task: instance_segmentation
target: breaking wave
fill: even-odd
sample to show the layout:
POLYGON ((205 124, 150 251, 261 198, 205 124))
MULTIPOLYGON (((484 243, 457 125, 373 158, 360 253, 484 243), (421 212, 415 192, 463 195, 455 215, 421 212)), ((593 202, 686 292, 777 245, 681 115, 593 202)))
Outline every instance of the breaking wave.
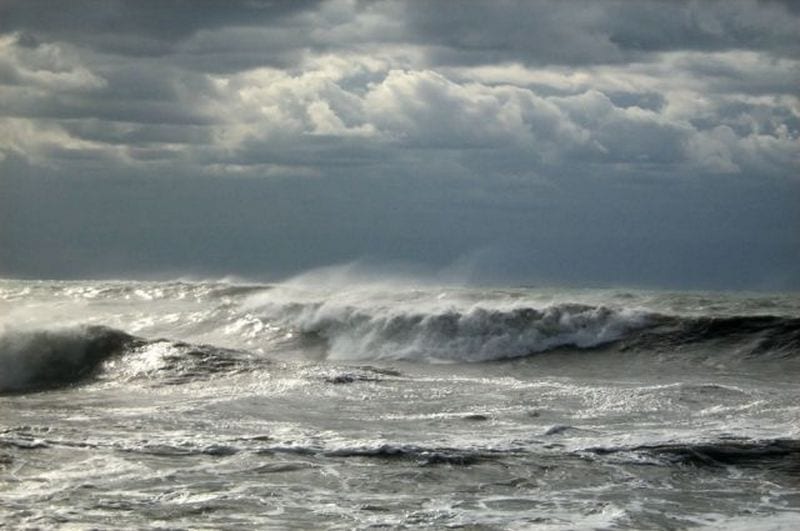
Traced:
POLYGON ((800 350, 800 319, 774 316, 688 317, 671 316, 642 310, 580 304, 558 304, 543 308, 522 307, 506 309, 476 306, 465 310, 450 309, 427 311, 387 306, 365 307, 320 303, 294 304, 266 307, 263 318, 296 335, 306 348, 321 347, 331 360, 395 360, 445 362, 479 362, 518 358, 562 348, 594 349, 613 345, 621 350, 651 351, 695 344, 711 345, 723 347, 735 345, 748 355, 795 356, 800 350))
MULTIPOLYGON (((711 318, 687 318, 585 305, 564 304, 542 309, 522 308, 503 310, 478 307, 464 312, 452 310, 440 312, 369 312, 352 307, 339 308, 335 313, 321 306, 296 305, 287 309, 274 326, 282 333, 262 337, 265 343, 257 352, 163 339, 144 339, 111 327, 95 325, 50 330, 14 331, 0 335, 0 394, 45 390, 86 381, 106 369, 112 379, 151 379, 171 385, 209 378, 218 373, 250 372, 269 363, 269 352, 285 349, 307 351, 317 349, 330 360, 346 361, 487 362, 518 358, 560 349, 612 349, 620 355, 627 353, 688 352, 693 345, 705 355, 737 355, 743 358, 784 359, 800 357, 800 319, 768 316, 711 318)), ((348 373, 330 378, 331 384, 376 379, 348 373)))
POLYGON ((539 309, 525 307, 506 310, 477 307, 466 311, 420 312, 382 308, 371 311, 352 306, 331 308, 324 304, 312 305, 294 305, 283 308, 283 315, 270 315, 288 329, 294 330, 305 343, 323 345, 330 359, 351 360, 394 360, 478 362, 520 357, 561 347, 589 348, 619 340, 631 331, 648 326, 648 316, 644 314, 576 304, 568 304, 539 309))
MULTIPOLYGON (((234 286, 217 283, 177 283, 102 283, 10 284, 3 294, 9 311, 0 322, 0 394, 43 390, 86 381, 97 375, 113 380, 153 379, 161 383, 180 384, 221 374, 256 370, 274 358, 298 357, 348 362, 391 361, 472 363, 509 360, 557 350, 601 350, 615 355, 671 353, 667 356, 652 356, 653 364, 696 354, 789 362, 793 368, 800 359, 800 319, 794 302, 724 298, 713 299, 616 293, 563 295, 556 297, 545 291, 433 288, 421 286, 351 286, 309 290, 301 286, 234 286)), ((345 373, 329 378, 335 384, 375 380, 374 374, 345 373)))
POLYGON ((84 382, 102 374, 116 380, 154 380, 161 384, 178 384, 207 379, 218 373, 231 373, 245 371, 267 364, 268 360, 237 350, 163 339, 147 340, 110 327, 92 325, 53 330, 15 331, 0 335, 0 394, 48 390, 84 382))
POLYGON ((102 362, 139 342, 136 338, 122 331, 103 326, 84 326, 59 330, 45 330, 10 332, 0 335, 0 393, 7 393, 42 390, 67 385, 87 378, 97 371, 102 362))

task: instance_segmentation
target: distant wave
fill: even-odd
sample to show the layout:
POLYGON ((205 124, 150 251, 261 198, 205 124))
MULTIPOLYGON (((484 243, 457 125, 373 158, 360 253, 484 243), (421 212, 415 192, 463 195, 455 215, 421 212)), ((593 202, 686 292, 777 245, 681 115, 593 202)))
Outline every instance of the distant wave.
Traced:
POLYGON ((158 282, 108 281, 96 282, 66 281, 38 281, 21 284, 0 278, 0 300, 13 301, 25 301, 39 297, 80 300, 137 301, 177 300, 188 298, 209 301, 215 301, 246 296, 272 289, 272 285, 260 284, 234 284, 226 282, 189 282, 180 281, 158 282))
POLYGON ((7 332, 0 336, 0 393, 20 392, 53 388, 77 382, 90 376, 95 372, 103 361, 133 345, 139 340, 124 332, 104 326, 84 326, 68 329, 7 332))

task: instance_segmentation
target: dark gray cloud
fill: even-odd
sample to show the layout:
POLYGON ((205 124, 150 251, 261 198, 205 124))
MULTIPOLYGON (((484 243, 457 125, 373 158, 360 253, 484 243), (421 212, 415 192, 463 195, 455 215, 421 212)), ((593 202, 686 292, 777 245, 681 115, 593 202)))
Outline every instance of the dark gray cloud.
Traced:
POLYGON ((772 2, 680 1, 657 1, 631 2, 623 0, 595 2, 587 0, 552 2, 546 0, 489 2, 474 0, 461 2, 456 6, 446 2, 428 2, 416 4, 408 12, 407 27, 421 41, 438 47, 433 54, 435 62, 447 64, 486 64, 514 60, 530 64, 567 64, 572 65, 642 60, 647 54, 680 50, 719 51, 742 49, 764 50, 777 55, 796 57, 799 50, 795 34, 799 15, 785 3, 772 2))
POLYGON ((164 2, 159 0, 79 0, 55 3, 49 0, 6 0, 0 6, 0 32, 22 32, 24 44, 33 45, 42 37, 66 41, 116 54, 131 55, 163 55, 172 52, 174 45, 201 30, 211 28, 274 25, 299 12, 314 8, 319 0, 294 0, 290 2, 265 0, 252 0, 219 2, 215 0, 173 0, 164 2))
POLYGON ((797 222, 800 198, 800 38, 796 37, 800 13, 792 2, 543 1, 425 2, 333 0, 314 2, 221 2, 79 1, 59 3, 33 1, 0 2, 0 274, 44 276, 168 272, 282 274, 306 267, 352 259, 420 261, 434 267, 470 260, 484 277, 571 281, 769 287, 800 286, 797 222))

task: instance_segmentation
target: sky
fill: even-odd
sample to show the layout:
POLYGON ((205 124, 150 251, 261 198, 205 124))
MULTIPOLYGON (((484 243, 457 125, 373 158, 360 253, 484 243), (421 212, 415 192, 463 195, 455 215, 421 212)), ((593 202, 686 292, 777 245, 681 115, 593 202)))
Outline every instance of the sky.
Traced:
POLYGON ((350 263, 479 283, 800 291, 800 3, 788 1, 351 1, 0 0, 0 276, 19 278, 108 278, 235 277, 275 280, 318 267, 350 263))

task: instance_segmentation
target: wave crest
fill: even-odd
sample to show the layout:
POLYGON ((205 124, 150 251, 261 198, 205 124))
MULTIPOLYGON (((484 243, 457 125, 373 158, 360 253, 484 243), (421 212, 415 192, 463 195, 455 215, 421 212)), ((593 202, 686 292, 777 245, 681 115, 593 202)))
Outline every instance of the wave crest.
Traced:
MULTIPOLYGON (((394 360, 440 362, 482 362, 516 358, 562 348, 587 349, 611 346, 621 352, 653 353, 674 350, 678 347, 698 346, 703 351, 761 358, 794 358, 800 350, 800 318, 766 315, 672 315, 646 309, 642 307, 569 302, 550 303, 546 306, 525 303, 512 305, 507 298, 472 300, 464 294, 451 298, 449 292, 433 298, 430 293, 407 293, 405 297, 390 294, 351 291, 340 293, 334 292, 324 299, 270 293, 256 299, 247 308, 268 332, 273 344, 314 352, 335 360, 394 360)), ((691 347, 681 352, 696 352, 691 347)))
POLYGON ((591 348, 618 340, 631 331, 648 326, 650 315, 640 312, 577 304, 562 304, 540 309, 528 307, 501 309, 478 307, 463 311, 449 310, 429 312, 380 308, 363 309, 356 306, 334 306, 319 303, 315 304, 295 304, 284 306, 278 320, 285 326, 298 332, 304 341, 322 341, 331 359, 374 359, 479 362, 520 357, 561 347, 591 348))

